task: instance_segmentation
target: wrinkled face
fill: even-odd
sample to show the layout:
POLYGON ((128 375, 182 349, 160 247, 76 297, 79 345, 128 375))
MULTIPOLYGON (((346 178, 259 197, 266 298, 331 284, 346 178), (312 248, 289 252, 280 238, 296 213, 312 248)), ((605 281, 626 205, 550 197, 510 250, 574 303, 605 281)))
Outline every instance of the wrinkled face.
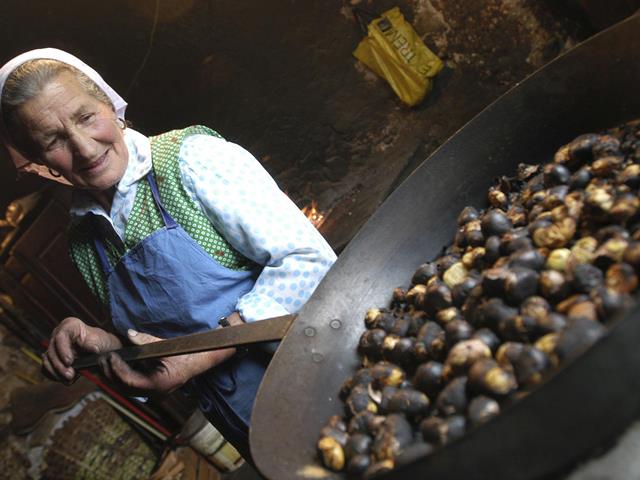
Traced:
POLYGON ((46 85, 39 94, 18 108, 17 117, 26 132, 26 139, 31 156, 34 160, 58 172, 77 188, 102 191, 110 188, 118 183, 124 174, 128 161, 128 151, 125 144, 123 132, 111 107, 99 101, 85 91, 71 73, 65 72, 46 85))

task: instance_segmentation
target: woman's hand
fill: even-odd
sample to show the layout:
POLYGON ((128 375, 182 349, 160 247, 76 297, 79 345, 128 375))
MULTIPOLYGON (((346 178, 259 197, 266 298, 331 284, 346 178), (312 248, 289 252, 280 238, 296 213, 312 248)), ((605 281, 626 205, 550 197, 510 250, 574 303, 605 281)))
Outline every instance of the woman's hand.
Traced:
POLYGON ((103 353, 123 347, 121 341, 114 335, 102 329, 89 326, 79 319, 74 317, 67 317, 53 330, 48 348, 43 357, 43 373, 50 378, 67 383, 73 382, 77 374, 71 366, 81 353, 103 353))
MULTIPOLYGON (((228 348, 219 350, 183 355, 162 358, 148 362, 145 369, 135 369, 130 366, 115 352, 104 355, 99 362, 104 374, 109 380, 118 385, 132 395, 144 395, 154 392, 169 393, 182 386, 191 378, 221 363, 235 353, 235 348, 228 348)), ((129 340, 135 345, 141 345, 162 340, 152 335, 129 330, 128 335, 129 340)))

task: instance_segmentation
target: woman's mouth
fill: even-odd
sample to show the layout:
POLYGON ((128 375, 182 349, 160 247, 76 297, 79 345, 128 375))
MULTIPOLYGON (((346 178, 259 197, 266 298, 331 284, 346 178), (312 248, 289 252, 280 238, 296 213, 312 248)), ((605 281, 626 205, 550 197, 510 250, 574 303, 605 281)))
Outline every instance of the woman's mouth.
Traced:
POLYGON ((107 157, 109 150, 107 150, 100 156, 87 165, 82 167, 81 172, 91 174, 99 172, 106 163, 107 157))

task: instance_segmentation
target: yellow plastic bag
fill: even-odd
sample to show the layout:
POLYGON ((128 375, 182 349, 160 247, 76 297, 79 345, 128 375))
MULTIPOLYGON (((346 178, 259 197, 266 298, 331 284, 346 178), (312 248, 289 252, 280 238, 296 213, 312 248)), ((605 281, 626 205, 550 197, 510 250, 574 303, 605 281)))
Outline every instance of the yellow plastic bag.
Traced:
POLYGON ((432 52, 428 49, 412 27, 404 18, 398 7, 394 7, 369 23, 367 27, 367 35, 360 43, 353 54, 378 75, 387 81, 401 100, 409 106, 415 105, 422 101, 431 88, 432 84, 432 79, 443 67, 442 61, 432 52))

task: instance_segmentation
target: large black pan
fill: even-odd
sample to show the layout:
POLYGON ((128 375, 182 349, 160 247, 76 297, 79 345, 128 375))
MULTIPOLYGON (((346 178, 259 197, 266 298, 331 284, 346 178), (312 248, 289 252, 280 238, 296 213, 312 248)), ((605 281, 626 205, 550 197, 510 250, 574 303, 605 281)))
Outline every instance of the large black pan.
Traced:
MULTIPOLYGON (((417 265, 435 257, 455 234, 457 213, 466 205, 486 207, 486 190, 500 174, 514 174, 519 162, 532 163, 550 159, 556 149, 581 133, 597 131, 640 116, 640 16, 636 15, 597 35, 537 71, 479 114, 437 151, 390 196, 348 246, 292 326, 275 355, 260 389, 253 413, 250 441, 254 460, 262 474, 273 480, 300 478, 342 478, 337 474, 312 467, 317 464, 315 446, 320 428, 331 414, 342 413, 343 406, 337 395, 341 384, 358 364, 356 348, 367 308, 387 306, 394 286, 406 286, 417 265)), ((557 470, 622 429, 636 414, 640 389, 640 308, 617 321, 609 333, 584 355, 497 418, 430 457, 418 458, 387 478, 476 479, 532 479, 557 470)))

